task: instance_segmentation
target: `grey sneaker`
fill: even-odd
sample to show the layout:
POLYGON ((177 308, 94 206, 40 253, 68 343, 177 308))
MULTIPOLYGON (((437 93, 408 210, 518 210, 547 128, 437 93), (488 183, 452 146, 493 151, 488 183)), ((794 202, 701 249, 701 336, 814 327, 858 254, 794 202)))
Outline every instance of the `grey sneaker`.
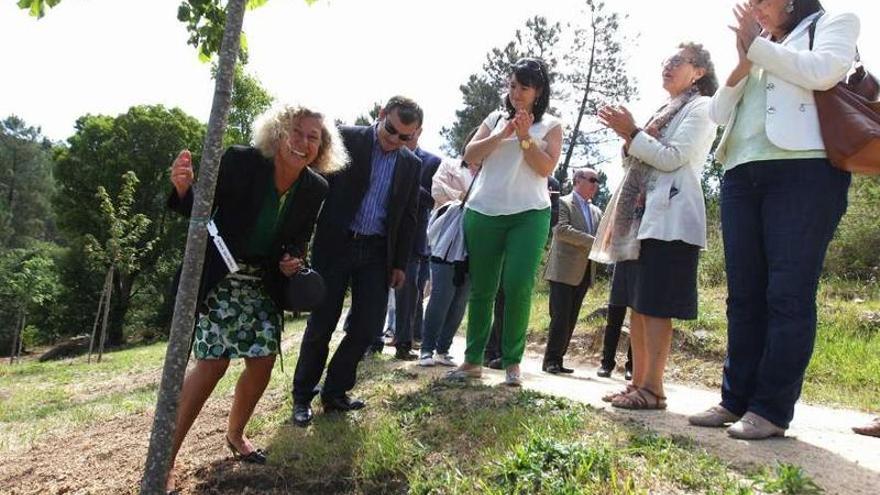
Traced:
POLYGON ((453 367, 457 366, 457 365, 450 354, 438 354, 434 359, 435 364, 448 367, 453 367))
POLYGON ((784 436, 785 430, 766 419, 758 415, 748 411, 742 418, 727 429, 728 435, 736 439, 751 440, 759 440, 777 436, 784 436))
POLYGON ((705 411, 688 416, 688 420, 691 425, 705 427, 721 427, 738 421, 741 417, 731 412, 725 408, 719 405, 715 405, 705 411))
POLYGON ((513 387, 522 387, 522 379, 520 370, 518 365, 512 365, 506 369, 506 375, 504 383, 505 385, 513 387))
POLYGON ((431 367, 435 366, 436 362, 434 358, 433 359, 433 354, 422 354, 418 362, 418 366, 423 367, 431 367))

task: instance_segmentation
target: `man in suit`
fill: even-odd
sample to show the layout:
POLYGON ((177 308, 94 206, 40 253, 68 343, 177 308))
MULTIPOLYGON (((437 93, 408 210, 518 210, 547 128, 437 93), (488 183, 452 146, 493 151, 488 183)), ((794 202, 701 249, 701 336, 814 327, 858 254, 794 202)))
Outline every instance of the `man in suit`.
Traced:
POLYGON ((414 338, 420 339, 423 314, 423 295, 426 282, 430 276, 429 265, 430 251, 427 239, 427 226, 434 202, 431 192, 433 177, 442 161, 439 157, 422 149, 417 143, 422 131, 421 126, 414 134, 413 138, 405 144, 421 161, 418 213, 412 253, 406 271, 406 281, 402 288, 395 289, 395 358, 405 360, 416 360, 419 356, 412 352, 414 338))
POLYGON ((354 410, 365 407, 364 401, 350 398, 348 392, 355 386, 357 366, 373 339, 382 330, 389 288, 403 287, 406 278, 405 271, 412 249, 416 228, 421 162, 405 145, 420 127, 424 114, 415 101, 396 95, 386 103, 375 126, 341 127, 340 132, 352 162, 346 169, 328 177, 329 190, 316 226, 312 259, 314 268, 323 275, 327 289, 325 300, 311 314, 303 337, 293 382, 293 422, 299 426, 307 426, 312 418, 311 400, 319 392, 317 388, 327 360, 331 336, 338 323, 347 289, 352 288, 349 327, 327 367, 327 375, 320 393, 325 412, 354 410))
POLYGON ((542 369, 550 374, 573 373, 572 369, 563 367, 563 361, 587 290, 595 279, 596 267, 588 258, 602 212, 591 201, 598 190, 599 182, 598 175, 593 169, 577 169, 573 176, 574 187, 572 193, 559 199, 559 222, 554 226, 550 252, 545 272, 545 279, 549 281, 550 291, 549 307, 551 318, 548 340, 543 361, 542 369))

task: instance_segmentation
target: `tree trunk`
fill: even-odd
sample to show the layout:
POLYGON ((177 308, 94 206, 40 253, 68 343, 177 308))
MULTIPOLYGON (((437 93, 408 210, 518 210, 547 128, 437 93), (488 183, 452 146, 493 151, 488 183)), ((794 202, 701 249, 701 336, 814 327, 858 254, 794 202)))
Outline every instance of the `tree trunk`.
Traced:
POLYGON ((567 177, 567 173, 573 153, 576 144, 580 126, 588 103, 591 90, 592 77, 594 68, 595 55, 597 43, 597 36, 595 22, 595 12, 593 7, 590 12, 593 17, 592 26, 592 42, 589 67, 587 77, 584 93, 575 124, 571 131, 568 148, 563 162, 559 167, 557 171, 557 178, 562 184, 567 177))
POLYGON ((109 304, 106 300, 106 296, 108 292, 108 283, 110 272, 108 269, 100 295, 92 332, 90 337, 87 361, 90 365, 92 355, 94 350, 94 345, 97 334, 98 325, 101 319, 102 311, 104 305, 109 304))
POLYGON ((137 274, 133 273, 126 275, 115 271, 114 276, 114 281, 112 285, 114 294, 110 311, 108 324, 107 345, 111 347, 119 346, 125 343, 124 332, 124 325, 126 315, 131 303, 131 295, 133 288, 133 281, 137 274))
POLYGON ((246 0, 228 0, 227 15, 221 47, 213 101, 197 184, 194 191, 194 201, 189 226, 181 276, 177 294, 167 350, 141 486, 141 493, 148 495, 163 495, 165 482, 170 466, 170 457, 175 429, 179 396, 188 360, 191 333, 193 329, 199 283, 203 266, 206 237, 205 221, 209 218, 214 195, 224 130, 226 126, 232 90, 234 70, 240 46, 240 38, 246 0))
POLYGON ((18 343, 16 353, 16 359, 20 360, 21 355, 23 350, 23 332, 26 326, 26 319, 27 315, 26 311, 23 311, 21 317, 21 323, 19 327, 18 338, 17 337, 18 343))
POLYGON ((9 361, 10 365, 14 363, 16 358, 17 352, 20 347, 19 343, 22 334, 25 314, 23 309, 21 309, 21 315, 20 313, 19 323, 16 327, 13 333, 12 345, 10 350, 9 361))
POLYGON ((101 334, 98 352, 97 362, 100 363, 101 361, 105 345, 109 315, 109 310, 111 305, 113 289, 113 283, 115 267, 112 264, 108 270, 107 281, 105 285, 106 289, 106 294, 101 334))

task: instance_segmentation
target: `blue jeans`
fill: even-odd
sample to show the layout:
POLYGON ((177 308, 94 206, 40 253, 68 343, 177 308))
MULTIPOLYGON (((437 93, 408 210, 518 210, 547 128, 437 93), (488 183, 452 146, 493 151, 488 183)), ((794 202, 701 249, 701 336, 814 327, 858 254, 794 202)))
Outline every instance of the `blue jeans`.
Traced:
POLYGON ((816 333, 816 293, 827 247, 846 208, 850 174, 835 169, 824 158, 757 162, 741 165, 725 173, 721 188, 721 213, 728 286, 728 353, 724 368, 721 405, 738 416, 750 411, 786 429, 793 417, 794 406, 800 395, 805 372, 812 355, 816 333))
POLYGON ((394 332, 397 348, 408 351, 412 349, 413 338, 419 339, 422 334, 421 330, 423 313, 423 293, 429 274, 427 257, 413 256, 407 264, 406 273, 406 279, 404 285, 394 291, 395 301, 395 319, 394 332))
POLYGON ((432 261, 430 263, 432 285, 430 298, 425 312, 423 337, 421 350, 421 354, 431 354, 436 350, 438 354, 447 354, 451 345, 453 338, 463 318, 469 294, 469 281, 466 275, 461 286, 457 288, 453 283, 455 269, 454 265, 432 261))

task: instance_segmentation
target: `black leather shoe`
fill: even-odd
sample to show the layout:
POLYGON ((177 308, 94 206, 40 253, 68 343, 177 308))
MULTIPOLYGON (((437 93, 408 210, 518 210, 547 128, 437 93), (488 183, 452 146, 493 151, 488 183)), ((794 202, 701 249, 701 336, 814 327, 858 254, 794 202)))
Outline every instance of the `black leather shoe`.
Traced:
POLYGON ((323 406, 325 413, 334 412, 345 412, 363 409, 366 405, 364 401, 357 399, 351 399, 348 395, 344 395, 335 397, 326 397, 322 396, 321 401, 322 399, 323 406))
POLYGON ((395 352, 395 359, 406 361, 414 361, 419 359, 419 356, 409 350, 401 348, 398 348, 395 352))
POLYGON ((633 377, 632 370, 628 369, 625 371, 624 377, 626 381, 631 381, 633 377))
POLYGON ((233 456, 234 459, 241 462, 263 465, 267 462, 266 452, 258 448, 247 454, 242 454, 231 442, 227 436, 226 438, 226 443, 233 456))
POLYGON ((559 365, 559 369, 560 373, 567 374, 573 374, 575 370, 571 368, 568 368, 563 365, 559 365))
POLYGON ((313 411, 309 404, 299 403, 295 403, 292 417, 294 425, 301 427, 307 427, 311 422, 313 418, 313 411))
POLYGON ((494 358, 496 359, 489 360, 486 364, 487 368, 499 370, 503 369, 502 362, 501 358, 494 358))
POLYGON ((612 369, 610 368, 600 367, 597 371, 597 376, 601 377, 606 378, 610 377, 612 373, 612 369))
POLYGON ((542 365, 542 371, 552 374, 558 374, 562 373, 561 366, 558 364, 544 364, 546 365, 542 365))

